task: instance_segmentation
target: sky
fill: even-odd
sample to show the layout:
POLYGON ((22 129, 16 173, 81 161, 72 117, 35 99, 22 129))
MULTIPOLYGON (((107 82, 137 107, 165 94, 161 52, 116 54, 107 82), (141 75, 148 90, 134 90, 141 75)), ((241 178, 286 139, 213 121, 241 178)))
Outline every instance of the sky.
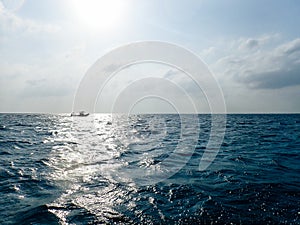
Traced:
MULTIPOLYGON (((201 58, 213 75, 223 91, 227 113, 266 112, 300 112, 300 2, 296 0, 277 1, 269 0, 226 0, 222 1, 212 0, 185 1, 171 0, 111 0, 107 1, 87 0, 0 0, 0 112, 41 112, 52 113, 71 112, 77 88, 88 70, 97 60, 117 47, 133 42, 153 40, 172 43, 183 47, 191 51, 201 58)), ((205 94, 192 85, 192 81, 182 72, 171 66, 152 63, 142 63, 127 67, 120 71, 107 83, 95 105, 95 111, 100 112, 108 111, 120 96, 130 99, 137 96, 142 96, 146 89, 157 89, 159 94, 166 92, 177 99, 177 104, 185 104, 184 94, 172 87, 179 87, 184 90, 194 104, 198 112, 209 112, 209 100, 205 99, 205 94), (139 80, 148 78, 156 78, 152 85, 144 85, 139 80), (173 85, 162 85, 159 79, 168 79, 173 85)), ((136 102, 133 112, 168 112, 176 109, 163 96, 151 97, 136 102)), ((192 111, 187 107, 186 112, 192 111)))

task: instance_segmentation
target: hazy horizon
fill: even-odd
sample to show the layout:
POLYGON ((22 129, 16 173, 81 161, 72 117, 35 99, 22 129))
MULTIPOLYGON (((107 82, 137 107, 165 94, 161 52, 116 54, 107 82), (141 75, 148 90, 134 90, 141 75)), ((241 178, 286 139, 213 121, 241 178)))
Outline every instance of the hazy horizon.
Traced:
MULTIPOLYGON (((300 1, 240 1, 234 0, 229 2, 211 1, 140 1, 132 0, 126 1, 114 0, 110 1, 82 0, 46 0, 40 1, 28 0, 0 1, 0 95, 0 112, 15 113, 70 113, 78 86, 88 70, 97 60, 112 50, 127 43, 151 40, 173 43, 190 50, 202 59, 214 76, 224 95, 227 113, 300 113, 300 32, 298 28, 300 21, 300 1)), ((95 111, 110 112, 115 100, 126 93, 126 99, 131 99, 138 95, 143 95, 146 89, 160 89, 174 97, 187 113, 192 112, 191 108, 185 106, 186 101, 178 91, 164 88, 163 84, 157 83, 153 86, 140 85, 137 80, 152 77, 167 80, 178 86, 183 88, 194 104, 196 112, 210 113, 209 103, 206 94, 179 70, 171 66, 154 63, 145 63, 130 66, 119 71, 106 85, 101 97, 95 103, 95 111), (123 92, 128 86, 135 87, 131 91, 123 92)), ((173 111, 172 106, 167 101, 160 99, 144 99, 135 106, 134 111, 142 113, 151 112, 163 113, 173 111)), ((119 58, 114 61, 106 71, 113 72, 118 64, 119 58)))

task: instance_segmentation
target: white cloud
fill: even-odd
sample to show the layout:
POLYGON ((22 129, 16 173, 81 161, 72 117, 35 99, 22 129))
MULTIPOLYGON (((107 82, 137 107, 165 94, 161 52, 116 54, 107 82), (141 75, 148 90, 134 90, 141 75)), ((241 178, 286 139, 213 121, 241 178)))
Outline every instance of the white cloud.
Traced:
POLYGON ((83 46, 75 46, 74 48, 46 59, 41 58, 40 60, 34 59, 34 62, 14 62, 4 61, 0 62, 0 101, 1 99, 0 111, 24 111, 41 112, 45 111, 52 112, 67 112, 71 110, 72 100, 80 79, 84 74, 88 66, 84 62, 82 56, 83 46))
POLYGON ((239 46, 233 54, 223 57, 216 62, 213 66, 217 73, 226 77, 232 78, 241 84, 243 84, 250 88, 259 89, 276 89, 291 86, 300 85, 300 39, 296 39, 273 47, 274 48, 266 47, 269 43, 270 39, 266 38, 262 38, 256 39, 252 38, 250 39, 245 39, 237 41, 235 46, 239 46))
POLYGON ((0 10, 3 9, 5 9, 9 11, 15 11, 19 10, 22 6, 24 4, 25 0, 0 0, 0 10))
POLYGON ((278 34, 273 34, 271 35, 263 35, 259 37, 254 38, 256 37, 241 38, 236 42, 237 43, 233 42, 233 46, 239 45, 238 46, 238 50, 244 51, 257 50, 260 48, 263 48, 271 42, 279 38, 280 35, 278 34))
POLYGON ((18 35, 22 34, 23 35, 28 35, 38 33, 55 33, 59 31, 60 27, 56 25, 50 24, 39 23, 39 22, 28 19, 21 18, 16 15, 12 12, 6 9, 0 1, 0 32, 5 35, 18 32, 18 35))

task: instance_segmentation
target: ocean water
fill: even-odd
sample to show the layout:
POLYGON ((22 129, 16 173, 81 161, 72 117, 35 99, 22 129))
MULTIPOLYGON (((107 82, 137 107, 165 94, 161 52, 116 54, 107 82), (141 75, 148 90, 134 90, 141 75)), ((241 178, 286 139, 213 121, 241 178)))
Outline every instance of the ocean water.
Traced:
MULTIPOLYGON (((128 119, 121 115, 112 117, 107 114, 99 114, 86 117, 70 117, 66 115, 28 114, 0 114, 0 224, 300 224, 300 114, 257 114, 227 115, 227 121, 225 137, 217 156, 209 167, 203 171, 199 171, 199 162, 206 148, 211 129, 211 115, 198 115, 200 130, 189 129, 185 141, 181 142, 182 124, 178 115, 131 115, 128 119), (139 179, 147 176, 147 170, 154 165, 160 165, 174 150, 177 145, 181 148, 192 149, 192 153, 182 155, 183 159, 170 161, 165 169, 179 167, 177 172, 151 184, 142 184, 139 179), (198 135, 196 143, 187 138, 198 135)), ((161 171, 156 166, 158 177, 161 171)), ((194 127, 192 118, 189 126, 194 127)), ((184 115, 191 118, 196 115, 184 115)))

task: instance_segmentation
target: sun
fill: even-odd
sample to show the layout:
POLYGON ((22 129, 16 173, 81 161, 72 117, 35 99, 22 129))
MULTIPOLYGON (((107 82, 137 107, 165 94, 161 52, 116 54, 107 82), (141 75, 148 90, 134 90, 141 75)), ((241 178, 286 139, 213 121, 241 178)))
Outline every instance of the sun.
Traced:
POLYGON ((124 1, 120 0, 73 0, 72 3, 77 18, 79 23, 87 28, 98 31, 105 31, 114 28, 121 20, 122 14, 124 10, 125 6, 124 1))

